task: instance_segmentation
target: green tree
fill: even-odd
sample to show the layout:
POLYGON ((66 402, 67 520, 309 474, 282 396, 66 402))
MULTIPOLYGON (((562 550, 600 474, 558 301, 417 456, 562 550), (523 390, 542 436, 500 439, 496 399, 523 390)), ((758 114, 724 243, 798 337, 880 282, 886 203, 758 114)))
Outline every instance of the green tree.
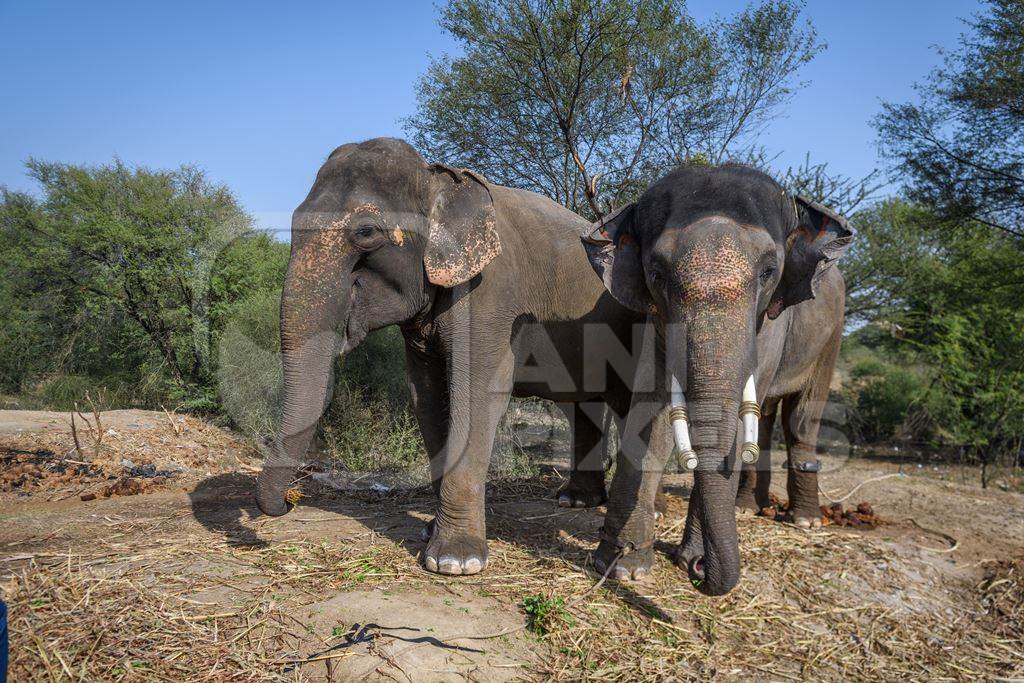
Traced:
POLYGON ((689 16, 683 0, 451 0, 441 9, 441 28, 458 40, 465 54, 435 60, 417 86, 418 111, 405 122, 414 142, 427 156, 474 168, 501 183, 539 191, 574 210, 595 216, 632 197, 666 169, 692 158, 716 162, 729 155, 744 155, 754 151, 754 137, 792 94, 796 72, 822 48, 811 25, 799 22, 799 6, 789 0, 768 0, 728 18, 701 25, 689 16))
POLYGON ((925 426, 936 443, 963 447, 967 456, 985 466, 999 456, 1015 452, 1024 439, 1024 312, 1019 305, 1023 292, 1019 266, 1024 256, 1024 243, 1010 235, 974 221, 950 226, 939 211, 898 200, 887 200, 857 214, 858 237, 844 266, 851 292, 849 307, 853 321, 869 323, 871 345, 906 364, 920 364, 925 370, 924 388, 919 392, 894 370, 877 374, 885 381, 864 384, 874 395, 863 394, 862 416, 877 423, 865 431, 881 434, 892 431, 891 407, 901 401, 915 410, 914 421, 925 426), (876 405, 881 398, 888 401, 884 407, 876 405))
POLYGON ((0 381, 5 391, 17 392, 30 382, 52 375, 100 377, 130 388, 136 400, 170 400, 212 407, 215 401, 209 348, 230 303, 261 289, 280 286, 288 249, 253 230, 250 220, 226 187, 211 183, 199 169, 188 167, 166 172, 130 167, 119 161, 104 166, 86 167, 32 160, 28 164, 29 174, 40 184, 40 197, 3 190, 0 199, 0 237, 6 245, 0 260, 0 381))
POLYGON ((901 182, 909 198, 931 207, 951 226, 973 220, 1024 240, 1024 115, 1024 0, 987 0, 988 11, 970 21, 957 49, 944 53, 944 62, 918 87, 919 103, 887 104, 876 121, 884 155, 892 162, 894 178, 901 182))

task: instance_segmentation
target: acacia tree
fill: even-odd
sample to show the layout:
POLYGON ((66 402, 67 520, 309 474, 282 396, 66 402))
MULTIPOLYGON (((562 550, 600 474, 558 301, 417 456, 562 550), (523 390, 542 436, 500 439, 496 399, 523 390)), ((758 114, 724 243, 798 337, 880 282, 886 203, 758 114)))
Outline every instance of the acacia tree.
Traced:
POLYGON ((139 394, 152 393, 204 407, 213 405, 210 346, 233 305, 253 293, 280 287, 288 250, 257 231, 228 188, 212 182, 196 167, 161 172, 129 167, 120 161, 94 168, 33 160, 28 163, 29 175, 39 183, 40 197, 0 189, 0 239, 6 245, 0 256, 0 388, 14 393, 39 377, 69 375, 116 379, 139 394), (159 385, 150 393, 142 385, 159 385))
POLYGON ((404 123, 414 143, 428 156, 477 169, 497 182, 539 191, 572 209, 593 216, 627 200, 670 167, 694 158, 716 163, 727 156, 750 156, 755 150, 753 138, 794 92, 796 72, 822 48, 812 26, 799 22, 799 6, 790 0, 767 0, 736 15, 703 25, 693 20, 680 0, 452 0, 441 9, 440 27, 457 39, 465 54, 435 59, 417 85, 417 112, 404 123))
POLYGON ((893 175, 901 181, 909 198, 936 208, 938 217, 953 225, 973 220, 1017 238, 1024 238, 1024 124, 1024 0, 988 0, 988 12, 967 22, 970 31, 961 37, 958 49, 944 54, 944 62, 917 88, 919 103, 886 104, 877 120, 882 152, 893 163, 893 175))

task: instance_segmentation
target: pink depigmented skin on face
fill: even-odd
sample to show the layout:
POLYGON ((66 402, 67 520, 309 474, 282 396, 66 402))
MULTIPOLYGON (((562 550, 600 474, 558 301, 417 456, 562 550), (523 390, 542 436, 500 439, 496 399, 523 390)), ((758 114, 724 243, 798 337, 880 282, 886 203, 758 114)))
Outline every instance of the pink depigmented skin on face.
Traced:
MULTIPOLYGON (((339 283, 338 268, 350 251, 356 248, 349 240, 352 218, 362 214, 382 220, 382 213, 375 204, 365 203, 347 212, 339 213, 330 212, 314 213, 301 218, 299 235, 293 229, 293 241, 297 245, 290 258, 286 280, 285 297, 301 296, 301 304, 296 304, 298 308, 307 309, 325 305, 339 295, 339 283)), ((303 337, 317 331, 318 318, 312 316, 296 316, 292 323, 293 332, 303 337)))
POLYGON ((687 257, 677 264, 677 270, 683 290, 683 297, 688 306, 711 308, 723 308, 742 302, 747 295, 752 274, 752 265, 748 257, 741 251, 733 237, 728 235, 705 237, 688 250, 687 257))

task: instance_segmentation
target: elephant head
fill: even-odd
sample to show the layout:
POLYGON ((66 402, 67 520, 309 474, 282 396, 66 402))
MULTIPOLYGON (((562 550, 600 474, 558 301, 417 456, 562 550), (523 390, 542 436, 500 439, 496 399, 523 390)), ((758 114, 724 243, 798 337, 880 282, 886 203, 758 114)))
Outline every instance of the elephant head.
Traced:
POLYGON ((281 301, 281 344, 284 380, 284 401, 280 434, 270 448, 257 484, 257 502, 263 513, 280 516, 289 510, 284 494, 314 434, 315 427, 331 395, 333 358, 356 347, 373 330, 415 319, 428 310, 437 287, 447 288, 468 282, 502 251, 495 227, 495 213, 487 183, 474 173, 441 165, 428 165, 408 143, 392 139, 376 139, 335 149, 320 169, 310 192, 293 214, 290 257, 281 301))
POLYGON ((726 594, 739 580, 739 558, 734 506, 738 480, 735 464, 737 418, 743 404, 753 399, 757 360, 756 336, 765 318, 776 318, 788 307, 814 297, 821 278, 851 243, 852 233, 845 220, 816 203, 791 195, 764 173, 743 165, 728 164, 717 167, 680 167, 651 186, 638 201, 599 221, 585 243, 593 265, 613 297, 629 308, 650 313, 665 343, 665 370, 676 390, 665 395, 685 396, 687 418, 676 431, 677 444, 685 448, 696 479, 684 539, 677 558, 703 593, 726 594))

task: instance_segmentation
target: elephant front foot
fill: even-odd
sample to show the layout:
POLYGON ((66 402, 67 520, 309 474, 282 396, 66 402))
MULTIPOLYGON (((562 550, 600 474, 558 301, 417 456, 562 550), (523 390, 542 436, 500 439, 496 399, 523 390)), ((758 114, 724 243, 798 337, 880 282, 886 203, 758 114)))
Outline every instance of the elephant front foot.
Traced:
POLYGON ((585 477, 575 472, 568 482, 558 493, 557 499, 559 507, 572 508, 597 507, 607 501, 602 471, 600 478, 594 477, 585 477))
POLYGON ((799 528, 810 529, 817 529, 822 527, 822 514, 816 500, 810 501, 791 500, 786 515, 786 520, 792 523, 799 528))
POLYGON ((812 511, 802 511, 799 509, 789 510, 787 514, 788 520, 796 526, 800 528, 809 529, 817 529, 822 527, 822 518, 820 510, 816 508, 812 511))
POLYGON ((652 549, 633 550, 625 554, 620 555, 619 550, 615 545, 607 541, 602 541, 594 554, 593 559, 596 571, 603 575, 607 573, 609 577, 620 581, 641 580, 651 573, 654 563, 654 554, 652 549))
POLYGON ((478 573, 486 568, 488 555, 486 539, 481 535, 473 534, 467 531, 446 531, 435 521, 429 522, 424 532, 431 536, 424 554, 424 566, 428 571, 448 575, 470 575, 478 573))
POLYGON ((770 507, 771 503, 770 500, 758 501, 757 497, 753 489, 744 489, 742 488, 738 491, 735 503, 738 513, 742 515, 754 515, 758 514, 765 508, 770 507))
POLYGON ((599 573, 621 581, 640 580, 649 575, 654 566, 653 530, 649 541, 631 540, 626 535, 632 535, 637 538, 636 534, 627 534, 621 531, 618 536, 602 531, 600 543, 593 556, 594 566, 599 573))

